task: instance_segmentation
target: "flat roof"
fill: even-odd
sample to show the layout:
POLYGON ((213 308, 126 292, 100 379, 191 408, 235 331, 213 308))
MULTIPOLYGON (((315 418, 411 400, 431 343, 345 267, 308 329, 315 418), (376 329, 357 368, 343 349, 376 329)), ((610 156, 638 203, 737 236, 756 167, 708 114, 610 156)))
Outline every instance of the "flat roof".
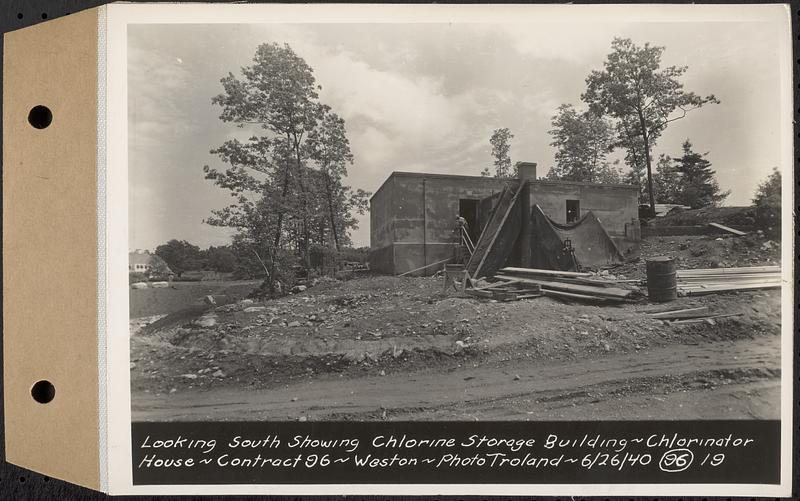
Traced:
MULTIPOLYGON (((490 180, 494 182, 516 181, 518 178, 500 179, 494 177, 454 174, 446 174, 419 172, 397 171, 393 171, 382 184, 373 194, 370 198, 370 201, 376 196, 393 177, 424 178, 462 180, 490 180)), ((541 185, 598 186, 621 189, 639 189, 634 185, 610 183, 597 183, 540 179, 532 180, 533 183, 541 185)))

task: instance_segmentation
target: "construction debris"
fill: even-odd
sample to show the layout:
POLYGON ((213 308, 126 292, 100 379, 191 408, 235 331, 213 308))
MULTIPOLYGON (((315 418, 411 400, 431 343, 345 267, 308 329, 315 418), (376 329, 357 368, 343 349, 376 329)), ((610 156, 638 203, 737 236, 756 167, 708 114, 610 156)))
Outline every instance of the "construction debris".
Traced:
POLYGON ((746 232, 743 232, 718 223, 711 222, 707 224, 713 227, 733 234, 739 236, 743 236, 747 234, 746 232))
POLYGON ((711 325, 715 325, 715 319, 743 316, 743 313, 733 313, 731 314, 722 314, 690 319, 671 321, 669 325, 681 325, 688 324, 707 323, 711 325))
POLYGON ((779 288, 782 283, 781 266, 763 266, 761 267, 719 268, 684 270, 677 270, 677 284, 679 296, 695 296, 716 293, 760 289, 779 288))
POLYGON ((650 316, 655 319, 668 320, 675 320, 693 318, 701 318, 706 316, 709 311, 708 307, 700 307, 696 308, 692 308, 675 310, 654 313, 650 313, 650 316))
POLYGON ((502 268, 494 278, 519 285, 534 286, 539 287, 542 294, 564 299, 599 302, 613 302, 630 301, 638 299, 641 295, 637 289, 618 287, 616 282, 609 279, 604 280, 597 276, 589 273, 569 272, 528 268, 510 268, 502 268))

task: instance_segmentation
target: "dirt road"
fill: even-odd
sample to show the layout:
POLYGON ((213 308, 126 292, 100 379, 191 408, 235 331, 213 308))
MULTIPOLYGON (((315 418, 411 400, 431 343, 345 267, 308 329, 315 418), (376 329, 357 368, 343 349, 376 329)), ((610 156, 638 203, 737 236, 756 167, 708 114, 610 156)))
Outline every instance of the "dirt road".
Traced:
POLYGON ((480 420, 651 419, 668 417, 672 419, 779 418, 780 336, 763 336, 750 339, 664 347, 621 355, 613 354, 604 357, 545 363, 517 358, 473 364, 469 362, 443 371, 441 367, 385 376, 344 377, 338 374, 321 375, 268 390, 225 388, 205 390, 195 388, 158 396, 143 392, 133 393, 132 412, 134 421, 228 420, 296 420, 303 416, 309 420, 480 420))

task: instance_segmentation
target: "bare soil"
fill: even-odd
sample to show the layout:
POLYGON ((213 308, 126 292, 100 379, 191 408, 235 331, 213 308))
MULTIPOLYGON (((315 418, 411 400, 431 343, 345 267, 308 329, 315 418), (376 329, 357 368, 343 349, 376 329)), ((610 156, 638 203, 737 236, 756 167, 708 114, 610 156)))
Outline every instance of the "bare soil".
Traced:
POLYGON ((646 258, 653 256, 670 256, 675 260, 677 269, 688 269, 779 265, 781 258, 781 243, 767 238, 755 232, 741 237, 733 235, 691 236, 674 236, 652 237, 643 240, 641 247, 642 259, 614 268, 611 272, 632 279, 646 279, 646 258))
MULTIPOLYGON (((176 313, 160 320, 159 329, 138 329, 161 316, 132 319, 131 370, 134 420, 353 419, 647 419, 652 417, 697 418, 758 418, 778 416, 780 364, 780 291, 770 290, 681 298, 665 305, 642 303, 607 306, 567 303, 546 297, 514 302, 495 302, 443 292, 441 279, 375 276, 343 282, 326 281, 301 293, 262 302, 248 300, 224 306, 199 310, 193 318, 176 313), (651 318, 648 313, 706 305, 713 314, 740 313, 709 323, 673 325, 651 318)), ((774 263, 780 251, 748 253, 764 244, 705 237, 661 237, 644 242, 642 256, 665 254, 676 256, 680 267, 708 267, 704 260, 726 259, 738 266, 774 263)), ((610 270, 616 275, 643 279, 644 261, 610 270)))

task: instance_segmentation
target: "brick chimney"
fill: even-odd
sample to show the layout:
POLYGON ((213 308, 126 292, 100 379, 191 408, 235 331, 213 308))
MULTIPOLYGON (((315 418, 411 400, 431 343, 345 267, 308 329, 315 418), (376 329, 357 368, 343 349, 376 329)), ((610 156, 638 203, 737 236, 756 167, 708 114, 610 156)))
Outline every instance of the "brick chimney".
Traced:
POLYGON ((520 181, 521 180, 537 180, 537 164, 534 162, 517 162, 517 168, 520 181))

